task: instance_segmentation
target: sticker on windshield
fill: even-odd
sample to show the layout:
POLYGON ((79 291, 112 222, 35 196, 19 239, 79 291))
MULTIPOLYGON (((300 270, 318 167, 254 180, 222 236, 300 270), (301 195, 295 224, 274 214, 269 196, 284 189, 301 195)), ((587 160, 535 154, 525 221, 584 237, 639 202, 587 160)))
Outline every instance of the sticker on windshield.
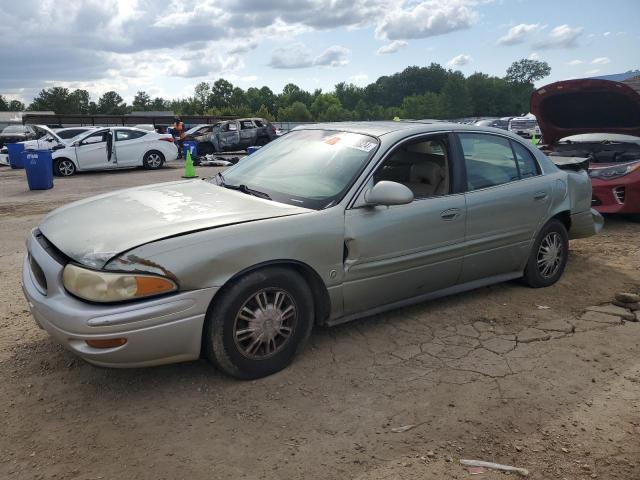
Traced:
POLYGON ((369 152, 376 147, 377 143, 369 141, 364 139, 362 139, 357 143, 353 145, 351 145, 352 147, 365 152, 369 152))
POLYGON ((329 137, 324 140, 324 143, 331 145, 335 145, 336 144, 340 141, 340 137, 336 136, 331 136, 333 137, 329 137))

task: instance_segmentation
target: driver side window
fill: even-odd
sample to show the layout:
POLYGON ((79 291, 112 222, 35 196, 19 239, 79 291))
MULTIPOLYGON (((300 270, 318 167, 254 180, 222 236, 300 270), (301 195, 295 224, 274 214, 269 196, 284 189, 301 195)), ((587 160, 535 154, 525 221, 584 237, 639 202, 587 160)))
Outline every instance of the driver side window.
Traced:
POLYGON ((446 195, 451 192, 451 183, 449 161, 450 157, 448 143, 446 134, 415 141, 408 142, 395 149, 395 150, 378 169, 374 175, 374 183, 385 180, 401 183, 412 191, 415 199, 421 199, 446 195))
POLYGON ((82 140, 82 144, 88 144, 95 143, 106 142, 107 140, 108 131, 104 129, 104 131, 95 132, 82 140))

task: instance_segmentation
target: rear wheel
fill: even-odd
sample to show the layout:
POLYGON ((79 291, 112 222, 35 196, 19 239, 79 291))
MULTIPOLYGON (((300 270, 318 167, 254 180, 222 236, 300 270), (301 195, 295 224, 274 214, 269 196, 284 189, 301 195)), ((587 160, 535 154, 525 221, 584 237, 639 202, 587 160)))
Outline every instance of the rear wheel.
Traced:
POLYGON ((215 151, 214 146, 209 142, 202 142, 197 145, 197 152, 199 156, 204 156, 209 154, 213 154, 215 151))
POLYGON ((252 379, 267 376, 284 369, 302 347, 310 335, 313 321, 313 298, 304 280, 298 273, 281 267, 269 267, 249 273, 236 281, 215 300, 207 315, 204 333, 204 344, 206 355, 210 361, 227 374, 242 379, 252 379))
POLYGON ((152 170, 158 169, 162 167, 164 163, 165 159, 162 153, 155 151, 151 151, 146 153, 143 160, 143 164, 144 168, 152 170))
POLYGON ((70 159, 64 158, 61 158, 54 160, 53 169, 55 175, 64 177, 73 175, 76 171, 75 164, 70 159))
POLYGON ((546 287, 552 285, 558 281, 563 274, 568 258, 568 235, 565 225, 560 221, 556 219, 552 219, 542 228, 535 241, 526 267, 523 279, 528 286, 535 288, 546 287))

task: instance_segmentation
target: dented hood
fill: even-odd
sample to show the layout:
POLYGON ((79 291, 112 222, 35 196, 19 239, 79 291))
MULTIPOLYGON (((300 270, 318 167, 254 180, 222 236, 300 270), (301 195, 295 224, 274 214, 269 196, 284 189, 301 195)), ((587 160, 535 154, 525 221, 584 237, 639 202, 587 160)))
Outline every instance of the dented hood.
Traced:
POLYGON ((265 219, 310 212, 304 208, 278 203, 224 188, 201 180, 191 180, 152 185, 123 190, 86 199, 55 210, 44 218, 39 228, 46 238, 71 259, 94 268, 102 268, 108 260, 118 254, 143 244, 165 238, 200 230, 265 219))
POLYGON ((550 145, 567 136, 588 133, 615 133, 640 136, 640 94, 626 84, 607 80, 589 79, 578 79, 552 83, 533 92, 530 102, 530 110, 536 117, 545 143, 550 145))

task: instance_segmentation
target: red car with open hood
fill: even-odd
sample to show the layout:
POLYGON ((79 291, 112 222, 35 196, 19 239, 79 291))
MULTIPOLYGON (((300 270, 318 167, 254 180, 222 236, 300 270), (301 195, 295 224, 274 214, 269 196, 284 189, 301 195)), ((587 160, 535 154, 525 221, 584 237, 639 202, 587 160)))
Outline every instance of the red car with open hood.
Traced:
POLYGON ((601 213, 640 214, 640 94, 626 84, 606 80, 590 79, 579 79, 552 83, 535 91, 531 96, 530 110, 536 117, 541 130, 543 141, 542 149, 559 166, 572 163, 568 158, 576 159, 575 164, 582 158, 588 167, 593 189, 592 206, 601 213))

